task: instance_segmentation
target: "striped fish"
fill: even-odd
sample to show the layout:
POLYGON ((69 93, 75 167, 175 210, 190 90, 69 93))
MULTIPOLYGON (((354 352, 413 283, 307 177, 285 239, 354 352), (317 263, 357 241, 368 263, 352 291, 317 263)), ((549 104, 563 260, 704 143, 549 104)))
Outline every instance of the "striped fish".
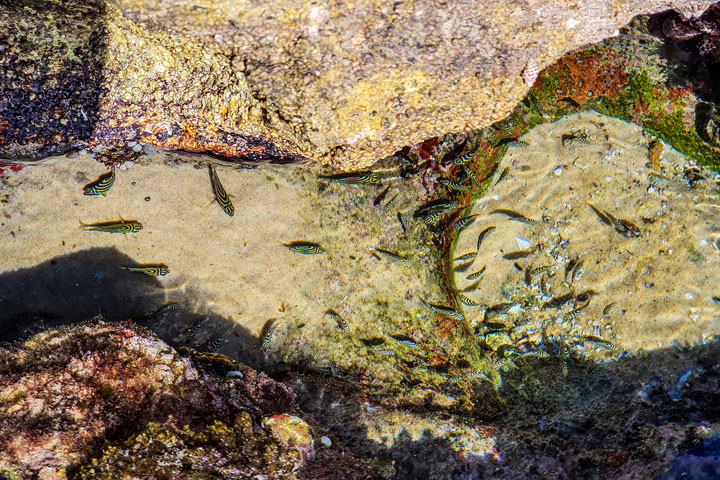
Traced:
POLYGON ((323 247, 316 243, 310 242, 297 241, 286 244, 282 244, 292 251, 298 253, 309 255, 317 254, 321 254, 326 251, 323 247))
POLYGON ((262 346, 262 350, 265 351, 269 350, 270 345, 273 334, 279 324, 279 322, 274 322, 268 329, 263 339, 262 346))
POLYGON ((345 319, 338 314, 335 310, 329 309, 325 311, 325 313, 333 318, 337 322, 338 326, 341 330, 345 331, 349 330, 349 325, 345 319))
POLYGON ((382 207, 382 211, 385 212, 386 212, 391 208, 398 196, 398 193, 397 193, 382 207))
POLYGON ((85 224, 81 222, 82 228, 85 230, 113 233, 123 233, 123 234, 140 232, 143 228, 141 223, 134 220, 126 221, 122 219, 119 221, 104 222, 92 224, 85 224))
POLYGON ((438 179, 438 183, 439 183, 449 189, 462 192, 469 191, 471 187, 462 185, 456 182, 454 182, 448 179, 440 178, 442 179, 438 179))
POLYGON ((374 251, 380 254, 388 259, 392 262, 397 262, 409 267, 411 266, 409 259, 392 252, 375 247, 369 247, 374 251))
POLYGON ((496 230, 496 226, 490 226, 486 228, 479 234, 476 249, 480 248, 481 244, 485 238, 496 230))
POLYGON ((530 275, 537 275, 541 273, 545 273, 549 271, 550 267, 549 265, 545 265, 533 269, 529 271, 530 275))
POLYGON ((484 265, 480 270, 470 274, 466 277, 466 280, 473 280, 478 278, 483 274, 486 269, 486 265, 484 265))
POLYGON ((479 152, 479 150, 474 150, 476 151, 469 152, 457 157, 453 162, 456 165, 465 165, 471 163, 479 152))
POLYGON ((468 306, 473 307, 482 305, 481 303, 477 303, 472 300, 468 297, 461 293, 458 293, 458 298, 462 304, 468 306))
POLYGON ((423 221, 428 225, 429 225, 439 220, 439 218, 447 213, 446 211, 438 211, 431 213, 424 217, 423 221))
POLYGON ((222 344, 234 330, 234 328, 232 328, 220 337, 214 342, 210 344, 207 351, 212 353, 216 351, 220 348, 222 344))
POLYGON ((474 172, 469 168, 464 165, 463 166, 463 170, 465 173, 476 186, 481 187, 481 183, 474 172))
POLYGON ((165 265, 147 265, 149 266, 131 267, 121 267, 121 268, 129 271, 142 273, 151 276, 163 276, 169 274, 169 268, 165 265))
POLYGON ((205 316, 198 324, 193 327, 188 328, 185 332, 188 336, 193 337, 209 322, 210 318, 209 316, 205 316))
POLYGON ((571 320, 587 307, 589 304, 589 302, 579 307, 574 309, 567 313, 563 316, 563 320, 567 321, 571 320))
POLYGON ((370 171, 360 171, 356 172, 345 172, 333 175, 320 175, 319 178, 334 182, 354 185, 376 183, 380 182, 380 177, 377 173, 370 171))
POLYGON ((602 311, 603 316, 607 316, 611 311, 616 302, 612 302, 607 305, 606 305, 602 311))
POLYGON ((460 256, 453 259, 453 261, 466 261, 474 258, 477 256, 477 252, 471 252, 460 256))
POLYGON ((463 313, 454 309, 448 307, 437 305, 431 304, 420 298, 420 300, 423 304, 434 311, 444 316, 458 320, 464 320, 465 318, 463 313))
POLYGON ((228 195, 224 189, 212 165, 208 164, 209 174, 213 192, 216 200, 223 210, 228 216, 234 216, 234 207, 228 195))
POLYGON ((507 175, 509 173, 510 167, 505 167, 500 174, 495 184, 496 185, 502 181, 507 175))
POLYGON ((406 234, 407 232, 407 228, 404 221, 402 213, 398 212, 397 215, 397 217, 403 232, 403 234, 406 234))
POLYGON ((105 196, 107 192, 113 185, 116 179, 115 174, 115 167, 111 166, 111 171, 102 175, 96 180, 92 182, 84 187, 84 195, 90 196, 95 195, 100 195, 105 196))
POLYGON ((463 228, 474 219, 478 216, 480 215, 478 214, 473 214, 468 216, 467 216, 457 220, 453 226, 453 230, 459 230, 463 228))
POLYGON ((503 146, 509 146, 524 147, 528 146, 528 143, 523 141, 516 138, 506 138, 501 140, 494 146, 498 147, 503 146))
POLYGON ((510 220, 513 220, 530 225, 536 225, 539 221, 532 219, 528 218, 521 214, 517 212, 511 210, 505 209, 497 209, 489 213, 492 214, 502 214, 510 217, 510 220))

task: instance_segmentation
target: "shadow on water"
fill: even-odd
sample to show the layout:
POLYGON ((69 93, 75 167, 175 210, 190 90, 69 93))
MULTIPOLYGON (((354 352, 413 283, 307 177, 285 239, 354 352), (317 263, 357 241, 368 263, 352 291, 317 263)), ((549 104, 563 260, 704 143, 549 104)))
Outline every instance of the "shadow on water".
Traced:
MULTIPOLYGON (((415 441, 400 427, 392 412, 399 406, 388 404, 388 396, 373 397, 351 382, 335 378, 288 373, 278 377, 297 392, 301 407, 312 414, 358 456, 393 462, 400 479, 563 479, 660 478, 664 480, 683 478, 682 473, 692 470, 695 456, 703 472, 715 471, 718 463, 698 454, 679 457, 670 469, 669 460, 702 443, 720 420, 720 341, 687 348, 666 348, 607 364, 576 360, 571 362, 567 376, 562 376, 559 358, 530 358, 521 369, 507 373, 500 400, 486 383, 473 383, 473 408, 471 412, 429 405, 404 407, 411 411, 453 421, 460 417, 470 426, 496 438, 495 452, 484 456, 461 456, 448 441, 452 434, 436 437, 426 430, 415 441), (395 424, 396 429, 386 428, 390 446, 368 438, 368 424, 378 425, 395 424), (372 421, 373 413, 385 412, 372 421)), ((423 431, 422 425, 405 425, 406 430, 423 431)), ((373 437, 382 436, 379 430, 374 428, 373 437)))
POLYGON ((259 340, 234 321, 197 308, 197 291, 192 288, 166 288, 154 277, 125 270, 121 266, 134 266, 133 260, 113 248, 94 248, 54 258, 33 267, 0 274, 0 339, 5 341, 26 338, 50 328, 88 320, 100 314, 107 321, 122 321, 131 320, 154 331, 164 340, 175 347, 188 346, 204 351, 219 351, 257 368, 259 360, 259 340))
POLYGON ((0 158, 19 159, 39 158, 52 154, 58 154, 82 146, 91 136, 98 118, 98 105, 103 92, 101 75, 106 53, 106 30, 103 19, 105 3, 95 0, 0 0, 0 24, 6 28, 0 29, 0 119, 0 158))

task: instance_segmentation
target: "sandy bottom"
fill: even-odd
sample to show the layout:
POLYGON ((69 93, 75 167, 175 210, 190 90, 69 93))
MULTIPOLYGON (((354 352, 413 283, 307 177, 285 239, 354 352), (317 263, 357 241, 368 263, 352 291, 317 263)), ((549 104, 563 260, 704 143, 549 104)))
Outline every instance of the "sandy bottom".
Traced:
POLYGON ((497 229, 483 240, 476 258, 469 262, 456 262, 455 281, 458 289, 473 300, 488 307, 465 307, 466 314, 479 332, 486 332, 486 322, 504 323, 513 341, 528 348, 545 343, 566 344, 576 353, 603 358, 676 344, 681 345, 703 342, 720 333, 720 291, 716 283, 720 273, 718 214, 720 205, 715 177, 708 171, 690 187, 687 177, 692 164, 676 151, 665 145, 658 170, 652 168, 648 159, 648 142, 638 126, 593 113, 583 113, 535 128, 522 138, 528 146, 511 148, 498 169, 509 167, 508 175, 472 206, 472 213, 480 215, 459 234, 455 256, 476 250, 479 233, 491 225, 497 229), (619 219, 628 220, 640 230, 640 237, 626 237, 601 220, 587 202, 619 219), (507 208, 538 222, 531 226, 493 211, 507 208), (589 143, 562 143, 563 135, 585 130, 589 143), (467 280, 467 276, 485 266, 486 271, 478 280, 467 280), (582 261, 581 267, 573 272, 572 261, 582 261), (538 267, 547 267, 547 272, 529 273, 538 267), (532 251, 529 255, 513 254, 526 248, 532 251), (509 311, 502 313, 498 305, 505 303, 509 311), (573 293, 570 300, 562 303, 562 296, 573 293), (619 348, 600 342, 596 338, 610 342, 619 348))
POLYGON ((214 201, 204 157, 162 153, 143 157, 130 168, 117 169, 117 180, 106 196, 83 196, 83 186, 107 171, 89 156, 58 157, 9 175, 0 192, 0 243, 0 325, 6 339, 34 333, 29 326, 44 327, 91 318, 99 313, 109 320, 133 320, 148 326, 173 344, 224 353, 256 365, 266 362, 299 362, 333 370, 372 371, 374 381, 398 381, 401 377, 394 359, 412 353, 412 341, 433 347, 436 330, 417 297, 441 299, 425 225, 411 217, 418 201, 414 184, 389 177, 380 185, 339 185, 318 179, 319 167, 259 165, 256 169, 215 168, 225 189, 232 197, 236 214, 230 218, 214 201), (144 228, 138 233, 120 234, 82 230, 81 225, 122 219, 140 221, 144 228), (295 241, 317 242, 327 250, 321 255, 304 255, 291 251, 282 244, 295 241), (125 270, 120 267, 158 263, 168 265, 170 273, 159 278, 125 270), (407 256, 409 267, 372 253, 375 246, 407 256), (278 323, 267 349, 261 350, 262 340, 272 323, 278 323), (153 313, 170 303, 178 303, 179 309, 163 313, 153 313), (338 318, 327 313, 331 308, 347 322, 348 328, 342 331, 338 318), (374 200, 389 186, 386 197, 376 206, 374 200), (401 226, 396 213, 404 214, 407 232, 401 226), (396 200, 388 210, 380 208, 397 194, 396 200))

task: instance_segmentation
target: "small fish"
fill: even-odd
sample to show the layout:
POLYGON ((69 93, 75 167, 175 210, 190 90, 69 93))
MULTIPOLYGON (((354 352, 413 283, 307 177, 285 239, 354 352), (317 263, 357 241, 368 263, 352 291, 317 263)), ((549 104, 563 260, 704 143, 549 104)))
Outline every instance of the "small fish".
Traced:
POLYGON ((386 212, 391 208, 398 196, 398 193, 397 193, 382 207, 382 211, 385 212, 386 212))
POLYGON ((151 276, 163 276, 169 274, 169 268, 165 265, 147 265, 149 266, 131 267, 121 267, 121 268, 129 271, 142 273, 151 276))
POLYGON ((479 180, 476 175, 471 169, 464 165, 463 166, 463 170, 465 173, 476 186, 480 187, 483 185, 482 184, 479 180))
POLYGON ((588 202, 586 202, 590 207, 598 216, 603 222, 614 227, 617 232, 629 238, 636 238, 641 236, 641 233, 638 227, 631 222, 627 220, 616 218, 606 211, 598 209, 588 202))
POLYGON ((465 165, 471 163, 479 152, 479 150, 474 150, 476 151, 469 152, 457 157, 454 161, 453 163, 456 165, 465 165))
POLYGON ((399 211, 397 214, 397 217, 403 232, 403 234, 407 234, 407 228, 404 221, 403 216, 399 211))
POLYGON ((125 234, 130 233, 135 233, 143 229, 143 227, 141 223, 134 220, 126 221, 122 219, 119 221, 115 221, 90 224, 85 224, 81 222, 82 227, 86 230, 113 233, 121 233, 125 234))
POLYGON ((537 220, 531 219, 517 212, 511 210, 505 209, 498 209, 489 213, 492 214, 502 214, 508 216, 512 220, 513 220, 530 225, 535 225, 538 223, 537 220))
POLYGON ((510 170, 510 167, 505 167, 500 174, 495 184, 496 185, 506 177, 510 170))
POLYGON ((198 324, 193 327, 188 328, 185 332, 188 336, 193 337, 209 322, 210 318, 209 316, 205 316, 198 324))
POLYGON ((485 238, 496 230, 496 226, 490 226, 486 228, 478 235, 477 245, 476 249, 479 250, 481 244, 485 238))
POLYGON ((542 305, 543 308, 561 308, 574 299, 575 291, 571 290, 570 292, 560 296, 554 298, 547 302, 542 305))
POLYGON ((561 136, 561 142, 563 147, 567 147, 572 146, 578 144, 589 144, 588 137, 586 133, 579 133, 577 134, 566 134, 561 136))
POLYGON ((575 277, 581 275, 584 270, 583 268, 584 262, 584 260, 580 260, 575 263, 575 264, 572 269, 570 279, 570 283, 574 283, 575 277))
POLYGON ((603 316, 605 316, 609 315, 616 302, 612 302, 607 305, 606 305, 602 311, 603 316))
POLYGON ((269 350, 270 345, 273 334, 279 324, 280 323, 276 321, 269 327, 263 339, 262 346, 262 350, 265 351, 269 350))
POLYGON ((208 350, 207 351, 212 353, 216 351, 220 348, 222 344, 234 330, 234 328, 232 328, 220 337, 214 342, 208 346, 208 350))
POLYGON ((536 96, 531 92, 530 91, 527 95, 527 99, 528 99, 531 106, 535 109, 538 114, 539 115, 544 118, 548 116, 547 115, 542 105, 536 96))
POLYGON ((411 348, 416 348, 418 347, 418 343, 414 340, 411 338, 404 335, 390 335, 391 338, 395 341, 406 347, 411 348))
POLYGON ((500 121, 496 122, 491 126, 494 128, 501 131, 502 133, 507 134, 513 130, 514 126, 510 118, 500 121))
POLYGON ((326 251, 323 247, 316 243, 310 242, 299 241, 295 241, 287 244, 282 244, 292 251, 298 253, 309 255, 317 254, 321 254, 326 251))
POLYGON ((537 275, 541 273, 545 273, 549 272, 550 266, 551 265, 544 265, 530 270, 530 274, 533 275, 537 275))
POLYGON ((484 273, 486 269, 486 265, 484 265, 480 270, 470 274, 466 277, 466 280, 474 280, 478 278, 484 273))
POLYGON ((156 318, 165 315, 171 311, 173 311, 179 308, 180 306, 178 303, 172 302, 163 306, 151 315, 156 318))
POLYGON ((516 138, 506 138, 501 140, 495 145, 496 147, 503 146, 511 146, 524 147, 528 146, 528 143, 524 141, 520 140, 516 138))
POLYGON ((375 247, 369 247, 374 251, 384 256, 392 262, 397 262, 409 267, 412 266, 408 258, 402 256, 392 252, 375 247))
POLYGON ((431 304, 420 298, 420 300, 423 304, 434 311, 444 316, 458 320, 464 320, 465 318, 463 313, 452 308, 438 305, 431 304))
POLYGON ((428 214, 423 220, 425 224, 429 225, 437 221, 442 216, 446 214, 447 212, 442 211, 439 211, 428 214))
POLYGON ((459 230, 463 228, 474 219, 478 216, 480 215, 478 214, 473 214, 462 218, 455 222, 453 226, 453 230, 459 230))
POLYGON ((337 323, 339 328, 344 331, 350 330, 349 329, 349 325, 345 319, 338 314, 335 310, 329 309, 324 313, 334 318, 337 323))
POLYGON ((390 189, 390 185, 389 185, 374 199, 373 204, 376 207, 380 205, 386 196, 390 189))
POLYGON ((475 302, 468 297, 461 293, 458 293, 458 298, 462 304, 468 306, 472 307, 476 306, 480 306, 483 304, 477 303, 475 302))
POLYGON ((234 216, 234 207, 229 197, 221 183, 212 165, 208 163, 208 167, 212 189, 217 202, 228 216, 234 216))
POLYGON ((460 261, 460 262, 469 260, 474 258, 477 256, 477 252, 471 252, 460 256, 453 259, 453 261, 460 261))
POLYGON ((448 179, 440 178, 442 179, 438 179, 438 183, 439 183, 449 189, 463 192, 471 190, 470 189, 470 187, 459 184, 448 179))
POLYGON ((380 181, 380 177, 377 173, 370 171, 360 171, 356 172, 347 172, 331 175, 320 175, 319 178, 339 183, 355 185, 360 185, 364 184, 377 183, 380 181))
POLYGON ((490 307, 487 309, 487 313, 491 313, 504 314, 508 312, 515 304, 510 302, 505 302, 490 307))
POLYGON ((107 192, 113 185, 116 179, 115 174, 115 167, 113 166, 110 171, 102 175, 96 180, 92 182, 84 187, 84 195, 91 196, 96 195, 100 195, 105 196, 107 192))
POLYGON ((574 309, 567 313, 563 316, 563 320, 567 321, 572 320, 575 316, 586 308, 589 304, 589 302, 579 307, 574 309))
POLYGON ((446 213, 459 207, 460 203, 453 201, 440 201, 424 205, 415 212, 413 216, 416 218, 427 215, 432 212, 439 212, 446 213))
POLYGON ((545 275, 543 275, 540 280, 540 289, 542 294, 547 297, 550 297, 551 295, 549 291, 549 282, 547 282, 545 275))
POLYGON ((565 343, 561 343, 559 347, 559 354, 561 361, 561 368, 563 376, 567 376, 568 372, 568 361, 571 355, 570 349, 565 343))
POLYGON ((566 264, 565 269, 564 279, 568 279, 567 278, 571 271, 572 272, 576 264, 579 260, 579 258, 573 258, 566 264))
POLYGON ((510 260, 514 260, 528 257, 536 251, 536 247, 517 251, 509 252, 503 255, 503 259, 510 260))
POLYGON ((612 352, 621 350, 620 347, 613 343, 600 337, 592 335, 583 336, 583 340, 587 341, 592 343, 599 347, 612 352))

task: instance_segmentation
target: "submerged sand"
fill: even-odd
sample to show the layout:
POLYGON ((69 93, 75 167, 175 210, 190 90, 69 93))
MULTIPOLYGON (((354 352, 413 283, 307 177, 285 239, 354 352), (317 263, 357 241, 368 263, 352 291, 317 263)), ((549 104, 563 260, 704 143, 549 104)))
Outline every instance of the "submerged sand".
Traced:
POLYGON ((458 235, 455 256, 475 251, 479 233, 491 225, 498 229, 483 240, 476 259, 456 265, 455 282, 460 291, 485 307, 465 307, 466 314, 479 333, 485 331, 485 322, 506 323, 514 342, 530 348, 546 343, 565 344, 577 353, 599 359, 676 344, 680 346, 702 342, 720 333, 720 293, 716 281, 720 274, 719 229, 720 196, 713 174, 699 169, 679 153, 666 145, 659 162, 652 165, 648 156, 648 140, 639 126, 590 112, 566 117, 556 122, 538 126, 521 138, 528 146, 511 146, 498 171, 509 168, 507 176, 472 206, 471 213, 480 215, 458 235), (621 234, 594 212, 587 202, 619 219, 626 219, 640 229, 640 237, 633 238, 621 234), (509 209, 538 222, 531 226, 494 210, 509 209), (562 141, 564 135, 587 133, 587 143, 562 141), (468 274, 486 268, 480 280, 467 280, 468 274), (493 312, 492 306, 507 303, 507 313, 493 312), (564 295, 574 292, 576 299, 558 305, 564 295), (547 272, 528 273, 537 267, 547 267, 547 272), (533 250, 526 256, 512 254, 525 249, 533 250), (583 261, 573 275, 572 262, 583 261))

